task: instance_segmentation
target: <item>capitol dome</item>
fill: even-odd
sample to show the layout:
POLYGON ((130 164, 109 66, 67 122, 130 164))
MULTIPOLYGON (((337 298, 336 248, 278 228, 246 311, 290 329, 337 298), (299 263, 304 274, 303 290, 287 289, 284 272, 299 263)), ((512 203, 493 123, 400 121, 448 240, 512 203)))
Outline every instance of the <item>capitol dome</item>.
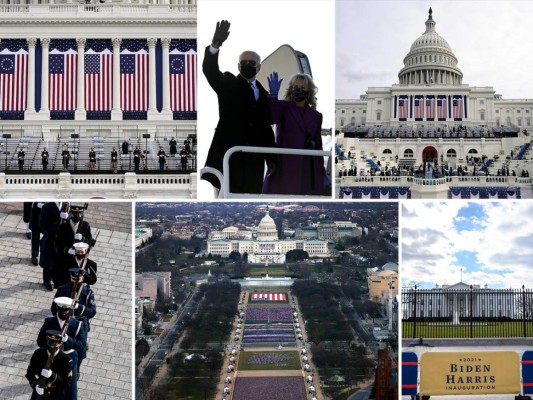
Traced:
POLYGON ((278 235, 275 222, 270 216, 267 210, 265 215, 260 222, 257 231, 257 241, 265 241, 278 240, 278 235))
POLYGON ((424 33, 414 41, 407 56, 404 59, 404 66, 399 74, 399 80, 400 84, 431 84, 454 85, 461 85, 463 74, 457 66, 457 59, 447 41, 435 31, 436 22, 432 19, 432 10, 430 7, 428 19, 425 23, 426 29, 424 33))

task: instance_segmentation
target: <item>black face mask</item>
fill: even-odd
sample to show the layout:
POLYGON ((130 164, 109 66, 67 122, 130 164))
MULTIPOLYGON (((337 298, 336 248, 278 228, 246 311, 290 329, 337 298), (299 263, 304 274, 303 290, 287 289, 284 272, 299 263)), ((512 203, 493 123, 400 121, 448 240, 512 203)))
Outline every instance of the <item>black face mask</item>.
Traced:
POLYGON ((67 315, 69 310, 67 309, 62 309, 58 310, 58 315, 62 320, 66 320, 67 315))
POLYGON ((74 223, 77 223, 82 219, 78 216, 72 216, 71 219, 74 223))
POLYGON ((250 79, 254 77, 257 73, 256 68, 256 66, 245 65, 241 65, 240 72, 241 75, 246 79, 250 79))
POLYGON ((78 260, 82 260, 85 256, 85 254, 75 254, 75 256, 78 260))

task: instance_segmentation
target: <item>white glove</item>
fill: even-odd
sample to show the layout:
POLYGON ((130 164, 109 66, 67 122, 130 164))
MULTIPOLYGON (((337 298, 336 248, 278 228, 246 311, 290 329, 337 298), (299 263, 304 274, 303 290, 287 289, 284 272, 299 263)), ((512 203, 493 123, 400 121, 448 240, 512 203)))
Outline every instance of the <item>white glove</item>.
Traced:
POLYGON ((39 202, 38 204, 37 202, 37 207, 40 208, 42 208, 45 203, 39 202))
POLYGON ((44 389, 42 388, 38 385, 36 385, 35 390, 37 394, 42 396, 43 394, 44 396, 44 389))
POLYGON ((73 255, 75 254, 75 249, 73 248, 71 248, 68 250, 68 254, 73 255))
POLYGON ((60 218, 63 219, 65 219, 65 221, 68 217, 68 213, 64 212, 61 212, 60 214, 60 218))
POLYGON ((48 369, 44 369, 44 367, 41 372, 41 376, 45 377, 46 378, 50 378, 52 375, 52 371, 48 369))
POLYGON ((78 233, 77 232, 74 236, 74 239, 77 240, 81 241, 83 237, 82 234, 78 233))
POLYGON ((66 342, 68 340, 68 336, 65 332, 65 334, 63 334, 62 338, 62 342, 66 342))

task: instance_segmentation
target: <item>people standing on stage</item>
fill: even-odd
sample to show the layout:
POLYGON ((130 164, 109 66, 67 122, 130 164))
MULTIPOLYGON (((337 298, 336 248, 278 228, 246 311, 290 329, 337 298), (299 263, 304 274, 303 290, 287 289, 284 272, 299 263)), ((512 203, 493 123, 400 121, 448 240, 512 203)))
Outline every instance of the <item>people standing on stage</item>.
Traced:
POLYGON ((69 162, 71 158, 71 156, 66 145, 64 145, 63 148, 61 155, 62 155, 62 160, 63 170, 66 171, 68 170, 69 166, 69 162))
POLYGON ((113 173, 117 173, 118 169, 118 154, 115 148, 114 147, 111 153, 111 167, 113 171, 113 173))
POLYGON ((121 146, 122 154, 126 154, 125 155, 129 154, 129 142, 125 139, 121 146))
POLYGON ((160 170, 164 170, 166 162, 166 154, 161 145, 160 148, 160 149, 157 154, 159 159, 159 168, 160 170))
POLYGON ((41 154, 41 158, 42 168, 45 172, 47 170, 49 159, 49 153, 46 148, 44 148, 41 154))
POLYGON ((135 149, 133 152, 134 169, 135 173, 139 173, 140 169, 141 153, 141 149, 140 151, 138 144, 135 148, 135 149))
POLYGON ((94 148, 91 148, 91 150, 89 153, 89 170, 94 170, 96 166, 96 153, 94 150, 94 148))
POLYGON ((23 149, 24 148, 19 148, 17 156, 18 158, 18 168, 19 170, 23 170, 24 169, 25 153, 23 149))
POLYGON ((170 147, 170 155, 173 156, 177 154, 177 141, 173 138, 172 138, 169 143, 170 147))
POLYGON ((183 149, 180 151, 181 163, 182 170, 186 170, 187 168, 188 158, 188 154, 185 149, 183 149))

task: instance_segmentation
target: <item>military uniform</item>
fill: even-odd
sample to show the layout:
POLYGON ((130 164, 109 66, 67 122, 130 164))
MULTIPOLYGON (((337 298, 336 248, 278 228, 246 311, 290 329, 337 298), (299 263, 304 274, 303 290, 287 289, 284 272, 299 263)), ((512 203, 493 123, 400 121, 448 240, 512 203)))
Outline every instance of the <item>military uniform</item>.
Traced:
POLYGON ((133 152, 133 154, 134 160, 133 158, 134 164, 134 170, 137 174, 139 171, 139 167, 141 159, 141 151, 137 146, 133 152))
POLYGON ((164 170, 165 165, 166 161, 166 155, 165 151, 161 148, 158 152, 159 162, 160 170, 164 170))
MULTIPOLYGON (((55 400, 76 400, 72 396, 72 392, 71 388, 73 375, 73 362, 70 357, 60 349, 54 358, 51 366, 52 376, 46 379, 46 383, 44 388, 44 394, 46 399, 55 400)), ((27 369, 26 377, 33 390, 31 400, 35 400, 39 397, 36 391, 36 386, 38 385, 41 373, 45 366, 49 357, 49 351, 45 348, 38 348, 33 354, 27 369)))
MULTIPOLYGON (((64 285, 70 282, 70 276, 69 269, 73 268, 77 268, 81 267, 82 260, 78 260, 75 256, 70 256, 64 259, 63 261, 56 269, 54 277, 54 282, 57 287, 64 285)), ((84 277, 84 282, 89 285, 94 285, 97 280, 97 263, 87 258, 85 266, 86 275, 84 277)))
POLYGON ((54 270, 58 262, 58 257, 56 243, 56 237, 62 221, 61 216, 61 209, 64 203, 57 203, 52 202, 43 204, 39 217, 39 225, 43 235, 41 242, 39 265, 43 268, 43 283, 48 290, 52 290, 51 281, 54 276, 54 270))
POLYGON ((44 150, 43 150, 41 154, 42 162, 42 166, 43 170, 47 170, 49 155, 48 151, 46 149, 44 150))
MULTIPOLYGON (((94 294, 93 290, 89 286, 82 284, 83 286, 77 301, 78 303, 74 311, 74 316, 78 321, 82 321, 85 325, 87 335, 90 330, 90 320, 96 315, 96 308, 94 294)), ((70 297, 73 287, 73 282, 58 287, 54 297, 70 297)), ((54 316, 57 316, 58 309, 56 303, 52 301, 51 311, 54 316)))

